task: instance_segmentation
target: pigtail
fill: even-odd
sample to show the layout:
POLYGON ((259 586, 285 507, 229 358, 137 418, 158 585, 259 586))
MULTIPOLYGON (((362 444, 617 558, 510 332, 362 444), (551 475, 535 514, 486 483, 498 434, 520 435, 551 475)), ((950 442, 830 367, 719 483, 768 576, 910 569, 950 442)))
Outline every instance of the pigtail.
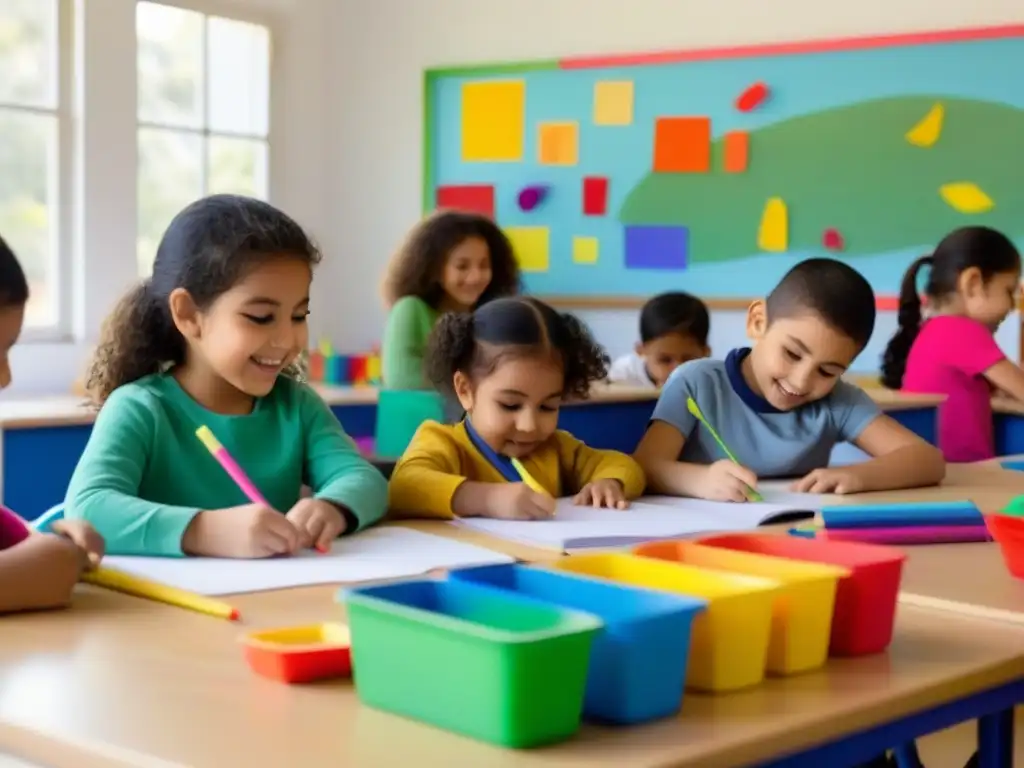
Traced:
POLYGON ((587 326, 572 314, 560 314, 559 331, 558 338, 550 339, 562 355, 564 365, 565 397, 584 399, 588 397, 592 383, 606 379, 611 360, 605 350, 596 342, 587 326))
POLYGON ((475 346, 474 319, 472 313, 446 313, 437 322, 428 340, 425 365, 427 378, 438 390, 447 395, 454 395, 454 376, 457 371, 468 372, 472 365, 475 346))
POLYGON ((183 363, 185 348, 184 339, 170 321, 168 308, 161 306, 149 289, 149 281, 141 283, 123 297, 104 323, 99 343, 91 359, 86 379, 86 392, 93 407, 100 408, 114 390, 121 386, 163 370, 167 364, 183 363))
POLYGON ((900 288, 898 315, 898 329, 887 346, 883 356, 882 367, 882 385, 895 391, 901 388, 909 352, 920 330, 922 319, 922 305, 918 287, 918 277, 922 266, 933 264, 933 257, 929 255, 920 257, 912 263, 904 275, 900 288))

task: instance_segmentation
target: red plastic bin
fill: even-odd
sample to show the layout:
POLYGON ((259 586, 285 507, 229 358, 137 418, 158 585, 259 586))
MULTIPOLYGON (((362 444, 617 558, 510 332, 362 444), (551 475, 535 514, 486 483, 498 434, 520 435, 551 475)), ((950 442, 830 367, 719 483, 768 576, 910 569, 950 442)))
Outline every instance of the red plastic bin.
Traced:
POLYGON ((801 538, 784 535, 760 534, 734 534, 703 538, 698 542, 706 545, 784 558, 842 566, 850 571, 850 575, 839 580, 828 653, 834 656, 857 656, 881 652, 889 645, 892 639, 899 588, 906 555, 900 550, 884 546, 801 538))
POLYGON ((999 545, 1005 565, 1012 576, 1019 579, 1024 579, 1024 519, 1016 515, 998 514, 984 514, 984 521, 990 533, 999 545))

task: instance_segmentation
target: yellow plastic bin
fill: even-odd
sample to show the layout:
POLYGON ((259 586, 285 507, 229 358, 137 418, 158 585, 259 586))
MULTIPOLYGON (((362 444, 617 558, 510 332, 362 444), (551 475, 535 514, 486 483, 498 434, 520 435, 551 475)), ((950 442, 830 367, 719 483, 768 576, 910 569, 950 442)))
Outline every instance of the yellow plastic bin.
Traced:
POLYGON ((820 668, 827 659, 838 581, 850 575, 849 570, 841 567, 748 553, 707 546, 687 541, 661 541, 642 545, 632 550, 636 555, 689 565, 772 579, 781 585, 775 598, 766 668, 770 674, 789 675, 820 668))
POLYGON ((695 618, 692 629, 687 678, 687 688, 711 692, 726 692, 758 684, 764 679, 771 626, 773 602, 781 587, 777 581, 626 554, 597 554, 564 557, 544 566, 636 586, 708 599, 708 609, 695 618))

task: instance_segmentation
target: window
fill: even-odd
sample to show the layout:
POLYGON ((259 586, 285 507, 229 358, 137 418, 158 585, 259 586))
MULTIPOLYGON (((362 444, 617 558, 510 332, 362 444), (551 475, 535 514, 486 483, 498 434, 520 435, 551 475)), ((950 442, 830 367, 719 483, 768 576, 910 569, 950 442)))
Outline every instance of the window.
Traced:
POLYGON ((151 2, 139 2, 136 15, 138 82, 138 266, 143 275, 149 274, 161 236, 174 215, 197 197, 218 192, 230 192, 265 198, 268 194, 270 35, 266 27, 151 2))
POLYGON ((0 0, 0 234, 19 257, 30 284, 31 294, 25 321, 29 327, 57 329, 68 313, 62 311, 62 258, 71 255, 60 239, 70 228, 61 225, 67 220, 68 206, 60 204, 62 190, 66 192, 70 152, 60 151, 71 143, 62 140, 68 121, 62 121, 66 88, 62 87, 62 67, 68 58, 61 55, 62 4, 57 0, 0 0))

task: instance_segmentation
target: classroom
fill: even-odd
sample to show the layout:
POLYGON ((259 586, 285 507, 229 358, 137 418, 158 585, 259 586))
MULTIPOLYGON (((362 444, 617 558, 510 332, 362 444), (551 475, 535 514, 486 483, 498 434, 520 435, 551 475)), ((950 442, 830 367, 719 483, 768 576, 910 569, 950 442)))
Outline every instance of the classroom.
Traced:
MULTIPOLYGON (((265 200, 298 222, 321 257, 308 288, 308 410, 337 420, 371 470, 389 476, 406 445, 427 414, 449 427, 448 403, 395 392, 382 381, 388 264, 414 226, 438 208, 460 208, 495 219, 513 248, 525 292, 577 317, 612 361, 635 350, 641 305, 662 290, 689 291, 708 305, 710 359, 750 345, 748 308, 804 258, 832 256, 862 272, 874 291, 877 321, 842 376, 920 445, 940 445, 944 393, 883 388, 880 361, 898 326, 899 285, 907 266, 958 225, 984 224, 1024 248, 1024 203, 1010 168, 1024 132, 1002 129, 1024 106, 1007 72, 1024 59, 1024 13, 1016 0, 866 0, 844 3, 665 0, 378 1, 298 0, 0 0, 0 64, 14 85, 0 84, 0 233, 20 260, 30 292, 20 336, 9 351, 11 382, 0 395, 0 583, 9 510, 35 534, 81 543, 62 527, 81 461, 108 470, 93 442, 103 426, 85 398, 90 362, 117 302, 151 273, 160 240, 175 214, 197 199, 223 192, 265 200), (891 122, 899 152, 941 153, 942 175, 917 158, 899 170, 894 148, 878 145, 893 173, 872 178, 857 160, 816 154, 806 135, 860 149, 861 127, 891 122), (984 145, 961 129, 960 114, 996 129, 984 145)), ((779 767, 1002 768, 1024 763, 1015 713, 1024 703, 1024 571, 996 532, 1024 511, 1024 403, 990 381, 992 459, 946 464, 942 483, 861 493, 795 492, 781 481, 765 480, 747 505, 655 493, 647 463, 646 491, 627 510, 580 508, 559 497, 545 523, 458 516, 453 489, 445 516, 398 509, 368 523, 340 501, 334 542, 285 558, 185 547, 186 533, 165 552, 132 550, 147 535, 110 539, 101 569, 84 566, 65 610, 0 612, 0 765, 24 768, 389 765, 779 767), (870 610, 850 595, 874 567, 891 581, 870 610), (632 628, 633 612, 676 622, 673 641, 632 628), (642 642, 657 643, 658 668, 640 662, 642 642)), ((592 382, 587 397, 567 397, 556 424, 593 450, 633 455, 656 420, 660 388, 592 382)), ((230 412, 216 410, 207 422, 225 443, 194 441, 210 465, 189 470, 190 483, 215 485, 223 498, 275 508, 280 488, 245 481, 245 470, 269 478, 303 447, 281 447, 277 463, 239 461, 230 412)), ((991 338, 1011 364, 1024 364, 1024 322, 1017 269, 1011 304, 991 338)), ((555 498, 514 458, 511 478, 470 427, 461 436, 505 480, 555 498)), ((871 459, 850 440, 836 440, 826 472, 871 459)), ((192 506, 176 489, 161 503, 192 506)), ((150 463, 178 467, 173 451, 150 463)), ((0 337, 6 293, 0 268, 0 337)))

